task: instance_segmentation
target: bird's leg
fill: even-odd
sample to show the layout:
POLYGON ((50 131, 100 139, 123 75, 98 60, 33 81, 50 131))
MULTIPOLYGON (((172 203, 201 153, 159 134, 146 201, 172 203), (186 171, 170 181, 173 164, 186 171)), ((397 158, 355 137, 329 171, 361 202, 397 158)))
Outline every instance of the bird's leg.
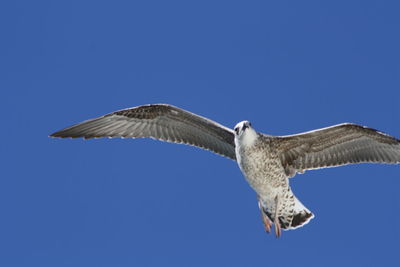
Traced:
POLYGON ((272 224, 271 220, 270 220, 264 211, 260 200, 258 198, 258 204, 261 214, 262 219, 264 226, 265 231, 268 233, 270 233, 272 224))
POLYGON ((261 213, 262 219, 264 226, 265 231, 268 233, 270 233, 271 229, 272 223, 268 217, 262 209, 261 208, 261 213))
POLYGON ((275 233, 277 238, 281 236, 281 229, 278 213, 279 200, 278 195, 275 199, 275 214, 274 219, 275 229, 275 233))

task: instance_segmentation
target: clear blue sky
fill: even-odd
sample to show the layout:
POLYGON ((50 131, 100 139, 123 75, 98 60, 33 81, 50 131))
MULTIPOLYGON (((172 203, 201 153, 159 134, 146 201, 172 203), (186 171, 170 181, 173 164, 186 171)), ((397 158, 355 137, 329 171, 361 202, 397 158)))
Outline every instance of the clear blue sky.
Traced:
POLYGON ((246 183, 235 162, 196 148, 144 139, 137 140, 103 139, 90 141, 49 139, 48 134, 75 123, 123 108, 152 103, 170 103, 210 118, 230 127, 242 120, 250 120, 257 130, 275 135, 291 134, 344 122, 353 122, 369 126, 400 137, 400 28, 400 1, 153 1, 2 1, 0 5, 0 94, 2 121, 1 131, 0 214, 0 266, 379 266, 395 266, 399 260, 400 222, 400 166, 376 165, 360 165, 306 172, 292 180, 293 191, 316 216, 307 226, 295 231, 286 231, 280 239, 264 233, 254 193, 246 183))

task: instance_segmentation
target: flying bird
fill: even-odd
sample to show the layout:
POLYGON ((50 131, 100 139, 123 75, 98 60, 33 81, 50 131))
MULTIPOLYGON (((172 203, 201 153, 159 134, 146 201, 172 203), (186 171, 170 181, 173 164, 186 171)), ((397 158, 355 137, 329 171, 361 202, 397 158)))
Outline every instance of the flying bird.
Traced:
POLYGON ((249 184, 256 192, 262 219, 266 232, 270 232, 273 224, 277 238, 281 235, 281 229, 286 230, 295 229, 308 223, 315 216, 294 195, 289 184, 289 179, 298 173, 302 173, 306 170, 338 166, 356 163, 381 163, 396 164, 400 163, 400 140, 386 134, 370 128, 350 123, 345 123, 294 135, 284 136, 273 136, 258 132, 254 129, 249 121, 243 121, 238 123, 233 130, 211 120, 171 105, 165 104, 152 104, 121 110, 65 128, 50 135, 51 137, 72 138, 81 138, 85 139, 107 137, 139 138, 148 137, 164 141, 195 146, 211 151, 236 161, 249 184))

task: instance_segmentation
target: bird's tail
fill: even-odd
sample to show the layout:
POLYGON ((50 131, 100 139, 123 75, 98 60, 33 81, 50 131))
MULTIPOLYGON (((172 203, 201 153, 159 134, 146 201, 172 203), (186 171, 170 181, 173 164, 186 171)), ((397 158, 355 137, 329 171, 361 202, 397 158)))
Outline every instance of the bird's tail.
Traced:
MULTIPOLYGON (((313 213, 306 208, 294 195, 289 198, 291 200, 290 203, 287 203, 280 208, 279 216, 279 220, 281 228, 285 230, 290 230, 298 228, 303 226, 309 222, 314 217, 313 213)), ((260 203, 262 207, 262 211, 267 215, 271 222, 275 222, 275 212, 273 208, 269 209, 260 203)), ((291 191, 290 194, 293 194, 291 191)))
MULTIPOLYGON (((294 203, 295 201, 294 207, 294 211, 293 218, 287 228, 283 228, 288 230, 292 229, 295 229, 303 226, 309 222, 310 220, 314 218, 314 217, 313 213, 306 208, 294 195, 294 203)), ((282 222, 281 225, 282 227, 282 222)))

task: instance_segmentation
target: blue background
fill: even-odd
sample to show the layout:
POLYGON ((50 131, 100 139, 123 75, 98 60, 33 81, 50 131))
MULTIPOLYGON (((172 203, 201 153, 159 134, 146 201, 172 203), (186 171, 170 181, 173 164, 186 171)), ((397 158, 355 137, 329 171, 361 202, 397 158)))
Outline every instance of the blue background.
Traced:
POLYGON ((307 172, 291 180, 294 193, 317 216, 307 226, 295 231, 286 231, 280 239, 264 233, 254 193, 246 183, 235 162, 200 149, 145 139, 136 140, 104 139, 90 141, 51 139, 48 134, 72 124, 120 109, 150 103, 170 103, 210 118, 232 128, 240 120, 250 120, 257 130, 275 135, 291 134, 344 122, 353 122, 369 126, 400 137, 399 101, 400 97, 400 3, 395 1, 153 1, 2 1, 0 5, 0 99, 1 103, 0 266, 344 266, 398 266, 400 233, 399 166, 367 164, 307 172))

